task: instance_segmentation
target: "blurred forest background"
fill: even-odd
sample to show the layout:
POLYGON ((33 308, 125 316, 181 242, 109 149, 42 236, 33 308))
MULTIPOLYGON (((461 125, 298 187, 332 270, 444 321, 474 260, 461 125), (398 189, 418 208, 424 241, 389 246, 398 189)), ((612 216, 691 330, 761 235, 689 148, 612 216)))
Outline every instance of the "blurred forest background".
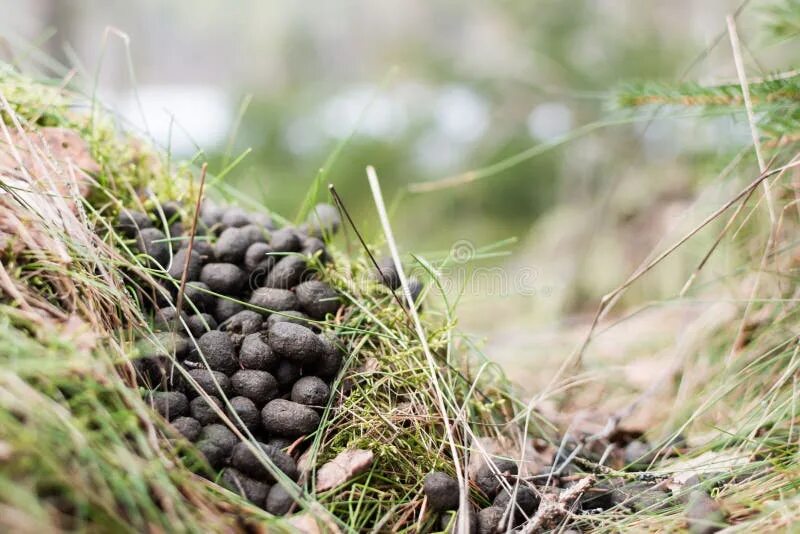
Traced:
MULTIPOLYGON (((462 327, 502 349, 489 352, 499 360, 536 362, 537 352, 553 348, 540 337, 559 335, 553 325, 583 317, 681 224, 716 207, 750 175, 711 182, 736 153, 751 143, 744 116, 703 119, 667 112, 644 118, 614 107, 614 90, 635 80, 719 82, 736 78, 724 17, 739 8, 741 1, 507 0, 503 2, 395 0, 345 0, 312 4, 292 1, 152 0, 0 0, 0 34, 83 71, 88 81, 97 77, 99 97, 178 157, 207 159, 217 173, 251 146, 252 150, 224 179, 289 218, 294 216, 321 166, 340 143, 346 142, 326 181, 334 183, 367 237, 380 237, 363 170, 369 163, 378 169, 387 197, 395 203, 394 224, 404 251, 428 255, 446 253, 453 243, 465 239, 479 248, 516 237, 496 250, 508 253, 481 260, 476 266, 500 266, 510 282, 503 287, 469 286, 462 304, 462 327), (550 148, 477 182, 424 194, 411 192, 409 184, 436 180, 491 165, 535 146, 550 148), (130 37, 130 57, 121 39, 103 33, 111 25, 130 37), (522 293, 513 285, 521 269, 531 274, 522 293)), ((677 293, 704 250, 702 240, 677 254, 625 299, 669 297, 677 293)), ((764 2, 753 2, 739 22, 749 74, 767 74, 791 52, 754 32, 764 2)), ((736 260, 722 256, 711 270, 736 260)))

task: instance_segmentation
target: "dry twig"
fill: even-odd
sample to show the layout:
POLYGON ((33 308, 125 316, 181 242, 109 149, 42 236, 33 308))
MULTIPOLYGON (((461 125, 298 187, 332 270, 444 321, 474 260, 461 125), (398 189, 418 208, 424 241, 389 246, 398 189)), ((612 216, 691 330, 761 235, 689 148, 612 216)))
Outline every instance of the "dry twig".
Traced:
POLYGON ((596 483, 596 479, 594 475, 588 475, 571 487, 560 492, 558 495, 546 493, 542 495, 541 502, 535 515, 523 528, 523 534, 530 534, 542 530, 555 528, 561 520, 571 513, 571 509, 577 500, 589 489, 596 483))

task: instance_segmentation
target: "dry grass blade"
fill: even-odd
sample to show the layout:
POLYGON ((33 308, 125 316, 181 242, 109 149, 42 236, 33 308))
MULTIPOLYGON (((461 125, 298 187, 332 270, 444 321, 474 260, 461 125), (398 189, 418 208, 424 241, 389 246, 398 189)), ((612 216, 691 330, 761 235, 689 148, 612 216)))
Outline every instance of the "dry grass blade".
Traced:
POLYGON ((764 172, 734 197, 705 218, 701 223, 691 230, 651 261, 637 269, 625 282, 609 293, 603 296, 587 333, 580 345, 573 355, 566 360, 559 371, 551 382, 551 386, 560 379, 564 371, 575 365, 580 366, 583 355, 601 318, 613 305, 617 297, 671 254, 716 219, 738 201, 751 195, 754 189, 758 187, 763 181, 786 170, 800 166, 800 162, 793 162, 780 167, 764 172))
MULTIPOLYGON (((414 322, 415 329, 427 360, 431 382, 436 392, 438 408, 445 427, 447 440, 460 489, 459 508, 466 511, 468 506, 467 491, 467 482, 462 469, 457 447, 443 393, 438 376, 436 363, 429 347, 426 334, 416 310, 416 306, 408 284, 408 280, 405 274, 384 203, 377 175, 373 167, 367 167, 367 175, 374 201, 388 246, 397 272, 410 313, 414 322)), ((458 525, 459 533, 468 532, 467 519, 467 514, 465 513, 460 516, 458 525)))
POLYGON ((200 174, 200 181, 198 195, 196 200, 188 242, 178 294, 176 300, 176 317, 181 317, 183 305, 184 295, 191 257, 194 245, 195 238, 197 230, 197 224, 203 199, 208 163, 203 163, 200 174))
MULTIPOLYGON (((742 91, 743 98, 754 148, 760 172, 765 172, 767 166, 762 153, 760 137, 753 110, 750 91, 741 51, 741 47, 734 17, 730 14, 726 19, 726 23, 733 53, 734 61, 740 86, 742 91)), ((768 181, 764 181, 763 184, 766 201, 771 223, 776 224, 776 216, 774 204, 768 181)))

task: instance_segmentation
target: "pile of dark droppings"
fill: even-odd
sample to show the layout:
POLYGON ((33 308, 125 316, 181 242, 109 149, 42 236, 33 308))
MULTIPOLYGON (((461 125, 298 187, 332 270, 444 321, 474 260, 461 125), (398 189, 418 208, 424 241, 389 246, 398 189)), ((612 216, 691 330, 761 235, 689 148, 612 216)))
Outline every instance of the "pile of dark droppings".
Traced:
MULTIPOLYGON (((539 493, 526 482, 519 479, 517 462, 502 458, 492 458, 492 467, 486 462, 470 476, 470 486, 475 488, 488 504, 477 510, 470 507, 467 519, 471 532, 486 534, 504 532, 508 528, 520 527, 526 520, 534 515, 540 503, 539 493)), ((425 476, 423 483, 423 492, 427 500, 428 506, 434 513, 441 513, 442 528, 454 525, 454 518, 452 512, 458 509, 459 501, 459 487, 457 481, 445 473, 434 471, 425 476)))
MULTIPOLYGON (((704 525, 693 516, 713 517, 716 526, 722 523, 723 516, 700 482, 687 483, 685 488, 700 488, 692 492, 687 502, 686 489, 670 489, 659 477, 651 477, 646 471, 647 465, 654 460, 658 449, 670 456, 677 455, 684 441, 679 436, 664 447, 656 447, 637 437, 610 443, 611 454, 607 454, 606 447, 599 447, 603 452, 586 447, 582 455, 572 455, 571 450, 577 443, 566 440, 567 445, 554 456, 554 466, 545 466, 540 473, 530 476, 519 476, 519 463, 511 459, 493 457, 469 474, 469 490, 471 494, 468 517, 470 532, 481 534, 496 534, 521 527, 536 514, 544 495, 566 491, 579 480, 589 474, 575 463, 581 459, 596 463, 602 462, 601 456, 618 469, 630 473, 630 478, 603 477, 570 504, 573 516, 596 514, 613 508, 626 511, 658 510, 675 504, 684 505, 690 528, 693 522, 704 525), (477 503, 484 503, 478 507, 473 507, 477 503)), ((440 515, 441 529, 449 531, 454 526, 459 503, 459 487, 457 481, 444 472, 433 471, 423 479, 423 490, 429 511, 440 515)))
MULTIPOLYGON (((393 260, 391 257, 384 257, 376 262, 376 267, 373 271, 371 276, 374 281, 387 287, 394 292, 403 303, 404 301, 401 286, 401 279, 393 260)), ((411 297, 417 307, 420 307, 420 297, 424 288, 423 283, 413 274, 407 275, 407 283, 411 297)))
POLYGON ((140 343, 141 358, 134 361, 139 385, 145 387, 150 404, 171 424, 176 434, 194 443, 213 469, 212 475, 217 482, 271 513, 283 515, 292 508, 294 502, 250 448, 258 446, 289 479, 298 480, 296 460, 309 436, 316 431, 331 392, 331 383, 343 366, 341 343, 329 332, 322 332, 318 325, 336 314, 342 304, 338 291, 322 280, 313 265, 331 261, 322 238, 337 231, 340 223, 335 207, 318 205, 305 225, 278 229, 269 216, 248 213, 237 207, 221 208, 207 202, 202 207, 191 253, 185 227, 178 221, 180 206, 165 206, 153 213, 122 211, 116 226, 142 255, 147 266, 164 269, 164 294, 149 299, 156 339, 140 343), (222 421, 218 413, 224 412, 242 431, 251 432, 256 442, 244 443, 222 421), (172 365, 169 355, 179 361, 207 397, 202 396, 172 365), (185 271, 187 281, 180 317, 176 309, 177 292, 185 271), (161 215, 171 214, 165 226, 161 215))
MULTIPOLYGON (((176 434, 193 443, 213 469, 213 480, 271 513, 282 516, 293 509, 295 501, 251 449, 257 446, 288 479, 298 480, 297 459, 319 425, 321 413, 331 394, 332 381, 340 371, 344 360, 340 341, 330 332, 323 332, 318 325, 336 315, 343 303, 336 290, 320 278, 313 265, 331 261, 322 237, 334 233, 341 225, 334 207, 318 204, 306 225, 278 228, 268 216, 204 204, 191 253, 178 206, 164 205, 159 213, 123 211, 115 225, 151 267, 160 268, 165 276, 164 293, 139 299, 157 304, 148 306, 156 335, 138 344, 142 357, 134 362, 139 385, 144 387, 152 407, 169 421, 176 434), (221 421, 221 411, 243 431, 251 433, 256 442, 244 443, 221 421), (177 287, 185 272, 187 281, 181 314, 176 310, 177 287), (172 366, 172 358, 181 363, 204 396, 172 366)), ((471 501, 468 518, 471 533, 492 534, 519 527, 536 513, 544 493, 567 489, 579 474, 566 448, 538 476, 519 478, 517 461, 497 457, 470 475, 471 501)), ((657 507, 673 498, 664 487, 646 479, 639 481, 603 480, 583 494, 573 508, 575 516, 621 507, 635 511, 657 507)), ((441 515, 442 527, 452 525, 459 495, 458 483, 444 472, 432 472, 425 477, 422 487, 430 510, 441 515)), ((615 444, 620 469, 643 472, 654 458, 654 447, 639 438, 615 444)), ((689 523, 703 524, 707 515, 720 522, 721 514, 706 492, 694 491, 686 510, 689 523)), ((389 257, 380 261, 372 277, 393 291, 400 291, 400 277, 389 257)), ((411 275, 407 281, 412 297, 418 306, 423 285, 411 275)), ((584 453, 586 460, 600 460, 584 453)))

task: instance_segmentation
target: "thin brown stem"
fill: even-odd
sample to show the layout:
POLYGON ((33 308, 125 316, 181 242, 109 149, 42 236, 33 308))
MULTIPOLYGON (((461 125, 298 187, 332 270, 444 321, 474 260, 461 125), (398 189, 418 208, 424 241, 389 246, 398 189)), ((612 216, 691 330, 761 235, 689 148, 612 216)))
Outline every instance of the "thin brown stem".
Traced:
POLYGON ((207 163, 204 163, 201 169, 200 183, 198 195, 196 201, 192 224, 189 237, 188 245, 181 278, 180 285, 176 301, 176 317, 180 320, 183 304, 183 300, 191 256, 193 250, 193 246, 196 233, 198 219, 204 192, 204 188, 207 171, 207 163))

